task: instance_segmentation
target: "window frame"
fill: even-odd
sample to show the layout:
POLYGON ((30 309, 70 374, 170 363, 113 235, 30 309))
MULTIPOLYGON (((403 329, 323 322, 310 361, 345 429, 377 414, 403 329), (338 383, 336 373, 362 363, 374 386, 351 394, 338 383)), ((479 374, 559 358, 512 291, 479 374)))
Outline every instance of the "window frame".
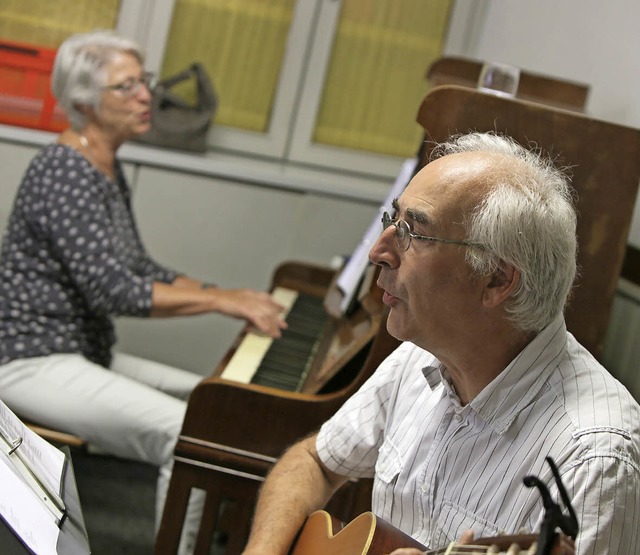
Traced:
MULTIPOLYGON (((295 5, 292 22, 274 98, 274 103, 269 128, 265 134, 213 124, 208 143, 212 149, 270 158, 283 162, 392 178, 396 176, 404 159, 396 157, 317 144, 313 142, 314 130, 343 0, 298 0, 295 5)), ((146 66, 149 71, 159 72, 169 34, 175 0, 122 0, 117 26, 117 31, 138 41, 146 52, 146 66)), ((462 1, 452 0, 452 11, 444 49, 462 52, 471 51, 479 38, 475 22, 482 19, 488 8, 489 0, 462 1)))

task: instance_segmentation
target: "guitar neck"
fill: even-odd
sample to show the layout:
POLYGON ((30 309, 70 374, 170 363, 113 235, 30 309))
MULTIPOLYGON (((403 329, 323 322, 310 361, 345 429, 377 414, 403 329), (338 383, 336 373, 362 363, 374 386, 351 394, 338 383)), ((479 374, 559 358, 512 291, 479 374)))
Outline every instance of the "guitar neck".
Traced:
POLYGON ((457 542, 452 543, 447 547, 425 552, 425 555, 440 555, 475 554, 480 555, 486 553, 511 555, 509 554, 533 555, 537 552, 536 535, 515 535, 513 536, 499 536, 474 540, 473 544, 467 544, 463 545, 457 542))

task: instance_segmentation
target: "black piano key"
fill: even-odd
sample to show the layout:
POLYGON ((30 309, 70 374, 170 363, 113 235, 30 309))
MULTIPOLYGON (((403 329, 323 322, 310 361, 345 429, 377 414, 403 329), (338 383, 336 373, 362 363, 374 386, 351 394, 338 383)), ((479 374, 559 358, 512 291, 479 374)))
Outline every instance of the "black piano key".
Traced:
POLYGON ((250 382, 258 384, 285 390, 294 391, 300 388, 315 353, 315 348, 321 337, 322 332, 329 318, 324 308, 323 299, 300 293, 286 318, 289 327, 282 332, 282 337, 273 341, 250 382))

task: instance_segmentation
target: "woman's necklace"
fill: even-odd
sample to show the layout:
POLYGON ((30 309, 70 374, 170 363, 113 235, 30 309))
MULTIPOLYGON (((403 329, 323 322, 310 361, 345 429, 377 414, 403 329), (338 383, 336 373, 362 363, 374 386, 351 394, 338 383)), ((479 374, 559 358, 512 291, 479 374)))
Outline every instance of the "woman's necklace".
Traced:
POLYGON ((79 142, 84 151, 85 155, 90 162, 98 169, 110 178, 113 179, 115 178, 115 170, 113 165, 110 166, 102 164, 95 157, 92 149, 87 138, 82 134, 80 133, 78 134, 79 142))

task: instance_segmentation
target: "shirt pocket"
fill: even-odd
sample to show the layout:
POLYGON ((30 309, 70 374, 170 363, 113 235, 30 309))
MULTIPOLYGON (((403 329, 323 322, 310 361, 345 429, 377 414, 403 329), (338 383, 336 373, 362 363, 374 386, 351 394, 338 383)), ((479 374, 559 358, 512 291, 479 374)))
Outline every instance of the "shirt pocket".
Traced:
POLYGON ((475 538, 484 538, 497 536, 500 532, 499 528, 493 523, 470 511, 466 508, 449 501, 444 501, 441 506, 441 510, 437 514, 432 530, 431 545, 445 547, 452 542, 457 541, 462 533, 467 530, 473 530, 475 538))
POLYGON ((402 470, 404 465, 400 450, 389 440, 385 440, 379 452, 375 467, 376 478, 382 482, 388 485, 395 481, 402 470))

